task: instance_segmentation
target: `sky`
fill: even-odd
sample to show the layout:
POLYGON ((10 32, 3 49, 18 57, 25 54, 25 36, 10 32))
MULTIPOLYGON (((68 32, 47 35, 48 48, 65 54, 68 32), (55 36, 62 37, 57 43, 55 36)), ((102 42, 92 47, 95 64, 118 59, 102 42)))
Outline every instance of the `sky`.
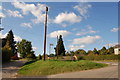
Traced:
POLYGON ((32 42, 33 50, 34 50, 36 55, 41 54, 43 54, 43 48, 44 26, 45 12, 45 8, 47 5, 49 9, 48 11, 48 15, 47 34, 47 54, 49 54, 49 45, 53 43, 53 46, 51 46, 51 53, 55 53, 54 50, 55 45, 56 47, 57 36, 62 35, 63 37, 64 44, 66 51, 74 50, 72 51, 74 51, 78 49, 83 49, 87 51, 89 50, 93 50, 95 48, 100 49, 104 46, 109 47, 105 44, 109 44, 111 46, 117 43, 118 41, 118 30, 120 30, 120 28, 118 28, 118 4, 114 2, 87 2, 82 3, 80 2, 20 2, 17 1, 13 2, 6 2, 8 3, 3 2, 1 7, 0 5, 0 16, 3 17, 2 20, 2 27, 4 27, 4 30, 0 33, 0 37, 2 38, 6 36, 8 31, 12 29, 14 34, 14 38, 17 42, 23 40, 21 39, 25 39, 32 42))

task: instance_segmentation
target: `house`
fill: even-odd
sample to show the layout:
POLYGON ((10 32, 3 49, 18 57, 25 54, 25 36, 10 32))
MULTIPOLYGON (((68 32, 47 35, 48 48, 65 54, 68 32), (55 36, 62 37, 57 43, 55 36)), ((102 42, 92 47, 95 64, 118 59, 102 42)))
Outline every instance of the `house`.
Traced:
POLYGON ((118 44, 114 46, 114 54, 116 55, 120 54, 120 43, 118 43, 118 44))
POLYGON ((116 55, 120 54, 120 47, 116 48, 114 48, 114 54, 116 55))

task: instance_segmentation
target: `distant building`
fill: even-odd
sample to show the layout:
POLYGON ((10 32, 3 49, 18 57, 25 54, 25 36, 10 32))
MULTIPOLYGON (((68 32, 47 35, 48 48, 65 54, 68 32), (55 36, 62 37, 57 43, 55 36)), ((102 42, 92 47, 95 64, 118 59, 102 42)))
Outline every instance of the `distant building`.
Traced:
POLYGON ((116 55, 120 54, 120 47, 118 48, 114 48, 114 54, 116 55))
POLYGON ((118 43, 118 44, 114 46, 114 54, 116 55, 120 54, 120 43, 118 43))

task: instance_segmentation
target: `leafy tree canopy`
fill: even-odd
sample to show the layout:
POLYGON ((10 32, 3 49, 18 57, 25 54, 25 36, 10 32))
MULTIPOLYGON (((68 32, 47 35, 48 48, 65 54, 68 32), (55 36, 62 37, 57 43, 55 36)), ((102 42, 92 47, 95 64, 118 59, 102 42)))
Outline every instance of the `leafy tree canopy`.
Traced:
POLYGON ((17 47, 19 54, 20 52, 20 57, 22 58, 26 58, 28 56, 29 57, 33 56, 34 58, 34 50, 33 52, 31 42, 24 39, 22 41, 17 43, 17 47))

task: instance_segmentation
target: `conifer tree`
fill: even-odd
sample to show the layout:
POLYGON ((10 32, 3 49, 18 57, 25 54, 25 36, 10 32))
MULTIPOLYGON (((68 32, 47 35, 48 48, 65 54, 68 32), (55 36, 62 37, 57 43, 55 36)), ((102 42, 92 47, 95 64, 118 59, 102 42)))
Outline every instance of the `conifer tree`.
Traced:
POLYGON ((60 55, 65 56, 65 48, 63 42, 62 35, 60 35, 56 46, 55 48, 56 56, 57 54, 60 55))
POLYGON ((16 53, 16 47, 15 46, 16 42, 14 40, 14 35, 12 31, 13 30, 10 30, 7 35, 6 38, 7 42, 6 40, 7 44, 10 46, 12 53, 11 51, 11 56, 14 56, 16 53))

